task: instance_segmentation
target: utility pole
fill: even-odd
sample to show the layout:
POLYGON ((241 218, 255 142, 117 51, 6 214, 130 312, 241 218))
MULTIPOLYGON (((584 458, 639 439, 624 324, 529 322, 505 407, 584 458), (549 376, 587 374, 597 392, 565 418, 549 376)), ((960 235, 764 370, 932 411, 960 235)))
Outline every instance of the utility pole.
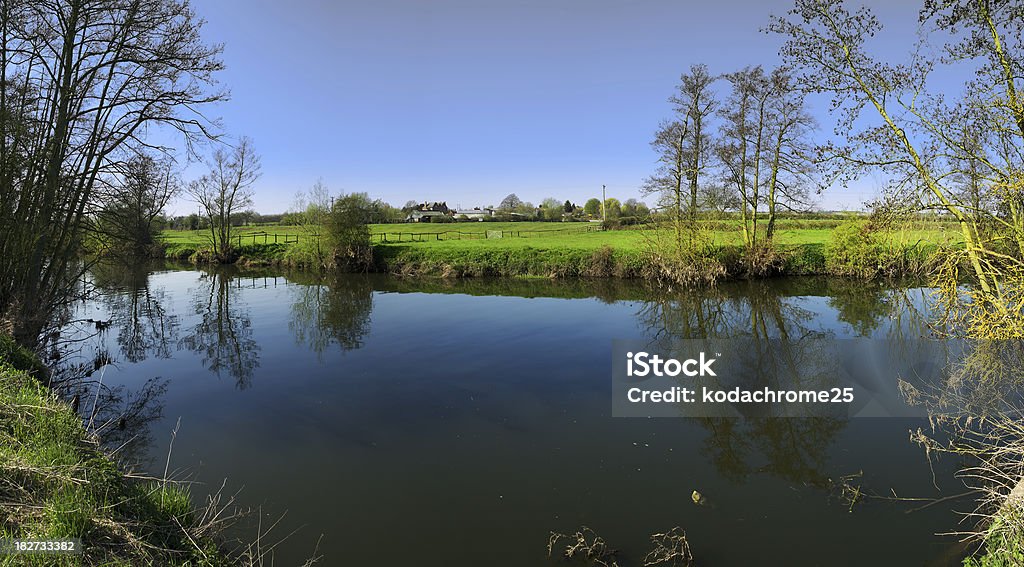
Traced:
POLYGON ((601 203, 602 217, 602 221, 605 222, 607 221, 606 212, 606 185, 602 184, 602 199, 601 203))

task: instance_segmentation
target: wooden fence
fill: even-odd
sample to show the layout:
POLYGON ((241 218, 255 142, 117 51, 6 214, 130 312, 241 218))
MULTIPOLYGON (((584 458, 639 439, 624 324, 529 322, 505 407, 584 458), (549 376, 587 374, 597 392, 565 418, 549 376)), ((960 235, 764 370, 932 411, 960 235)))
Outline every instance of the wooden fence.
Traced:
MULTIPOLYGON (((581 224, 580 226, 558 229, 493 230, 467 232, 467 231, 452 230, 433 232, 416 232, 390 231, 371 234, 371 240, 382 243, 421 242, 455 240, 478 240, 498 238, 526 238, 550 235, 581 234, 603 230, 599 224, 581 224)), ((236 235, 231 238, 240 247, 244 244, 296 244, 302 239, 321 238, 319 233, 304 234, 296 233, 279 234, 262 231, 236 235)))
POLYGON ((262 232, 254 232, 239 235, 232 237, 236 242, 239 247, 243 244, 255 244, 259 243, 266 244, 275 244, 279 243, 284 244, 291 244, 298 243, 301 238, 318 238, 321 236, 315 233, 309 234, 298 234, 294 233, 288 234, 282 234, 262 232))
POLYGON ((588 224, 580 227, 561 229, 507 230, 492 230, 468 232, 455 230, 432 232, 411 232, 391 231, 376 233, 371 235, 372 240, 383 243, 420 242, 454 240, 480 240, 498 238, 525 238, 559 234, 581 234, 602 230, 599 225, 588 224))

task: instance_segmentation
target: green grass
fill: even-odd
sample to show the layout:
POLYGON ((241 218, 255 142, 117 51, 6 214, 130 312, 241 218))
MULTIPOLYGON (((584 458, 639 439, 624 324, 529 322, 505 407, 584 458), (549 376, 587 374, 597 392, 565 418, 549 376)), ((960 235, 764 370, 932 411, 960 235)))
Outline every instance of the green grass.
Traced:
MULTIPOLYGON (((617 230, 599 231, 594 223, 502 222, 463 222, 459 223, 419 223, 370 225, 378 269, 394 272, 454 276, 476 275, 597 276, 644 277, 644 259, 656 231, 634 227, 617 230), (605 258, 594 267, 597 254, 605 258)), ((233 233, 242 243, 238 251, 243 264, 284 264, 298 266, 313 266, 319 263, 311 252, 316 242, 311 234, 321 231, 292 226, 239 227, 233 233)), ((801 274, 826 273, 823 251, 834 230, 843 220, 837 219, 783 219, 778 222, 774 241, 784 256, 784 273, 801 274)), ((898 249, 914 248, 933 250, 935 245, 957 243, 960 236, 950 225, 936 222, 917 222, 909 229, 885 234, 884 239, 898 249)), ((716 250, 715 255, 730 274, 738 272, 743 239, 741 225, 737 220, 700 221, 716 250)), ((209 237, 203 231, 165 231, 162 236, 168 257, 199 262, 209 237)))
MULTIPOLYGON (((459 223, 411 223, 370 225, 374 243, 380 243, 382 234, 388 235, 388 243, 411 243, 429 245, 459 243, 455 246, 474 245, 509 247, 523 246, 542 247, 560 247, 593 250, 607 244, 614 247, 633 248, 643 247, 645 241, 640 230, 617 230, 587 233, 583 231, 596 227, 591 223, 511 222, 463 222, 459 223), (507 238, 482 238, 489 232, 503 231, 507 238), (411 242, 412 235, 433 236, 411 242)), ((781 244, 825 244, 837 222, 829 219, 795 220, 779 220, 775 241, 781 244)), ((243 244, 273 244, 275 234, 279 243, 284 243, 285 237, 302 241, 311 238, 310 231, 301 226, 273 226, 239 227, 232 230, 233 239, 240 236, 243 244)), ((956 230, 950 226, 929 222, 914 230, 910 230, 894 235, 909 241, 919 239, 935 243, 959 238, 956 230)), ((712 230, 714 243, 721 245, 741 244, 742 240, 740 225, 735 221, 705 221, 712 230)), ((161 234, 161 240, 170 246, 205 246, 209 240, 208 231, 190 231, 168 230, 161 234)), ((316 234, 322 231, 313 229, 316 234)))
POLYGON ((45 565, 174 565, 189 566, 230 564, 211 539, 188 533, 194 528, 195 516, 188 491, 178 484, 128 479, 87 434, 79 416, 31 374, 42 367, 29 352, 14 347, 8 338, 0 338, 0 479, 0 538, 82 539, 83 555, 0 555, 0 566, 45 565))

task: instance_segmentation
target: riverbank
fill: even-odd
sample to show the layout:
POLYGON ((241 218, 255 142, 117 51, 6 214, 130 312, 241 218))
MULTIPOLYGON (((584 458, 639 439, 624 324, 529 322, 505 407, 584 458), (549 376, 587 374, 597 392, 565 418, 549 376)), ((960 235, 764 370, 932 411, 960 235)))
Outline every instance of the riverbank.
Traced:
MULTIPOLYGON (((636 226, 619 230, 586 230, 589 226, 550 227, 562 223, 464 223, 456 225, 371 225, 373 261, 367 270, 381 273, 452 278, 497 276, 574 277, 604 277, 658 279, 693 261, 668 261, 656 253, 656 240, 666 235, 636 226)), ((926 272, 937 249, 957 243, 956 236, 943 224, 927 223, 899 230, 871 231, 865 221, 788 221, 781 223, 771 247, 761 247, 753 255, 744 248, 738 227, 723 221, 703 223, 701 236, 708 244, 699 255, 697 280, 795 275, 916 276, 926 272)), ((331 261, 319 238, 320 231, 267 232, 297 227, 266 227, 263 232, 240 231, 232 256, 226 261, 244 266, 274 266, 318 270, 331 267, 331 261)), ((200 265, 214 261, 202 237, 196 233, 170 231, 162 237, 164 257, 200 265)))
POLYGON ((0 478, 0 539, 26 539, 61 540, 72 538, 81 540, 81 555, 0 555, 0 566, 46 565, 93 565, 116 566, 157 565, 198 565, 211 566, 246 564, 230 557, 220 549, 206 511, 193 508, 187 487, 173 482, 146 480, 125 473, 86 431, 78 414, 66 403, 55 396, 40 380, 47 371, 32 354, 14 345, 10 339, 0 336, 0 478))
MULTIPOLYGON (((659 268, 647 251, 634 248, 560 246, 556 248, 537 245, 530 241, 509 239, 504 241, 463 241, 459 242, 378 244, 373 246, 373 264, 368 271, 408 276, 425 276, 446 278, 527 276, 557 278, 590 277, 612 277, 630 279, 655 279, 659 268)), ((852 275, 847 266, 829 262, 826 243, 779 245, 773 249, 773 257, 768 265, 761 265, 756 273, 752 272, 742 247, 737 245, 719 245, 712 248, 707 257, 721 277, 728 278, 798 275, 852 275)), ((244 267, 274 266, 317 271, 330 266, 327 257, 302 245, 266 244, 256 243, 239 246, 229 262, 244 267)), ((869 260, 867 271, 891 277, 916 276, 924 274, 937 246, 895 249, 887 261, 869 260)), ((165 258, 201 265, 213 263, 211 256, 202 246, 177 245, 166 248, 165 258)))

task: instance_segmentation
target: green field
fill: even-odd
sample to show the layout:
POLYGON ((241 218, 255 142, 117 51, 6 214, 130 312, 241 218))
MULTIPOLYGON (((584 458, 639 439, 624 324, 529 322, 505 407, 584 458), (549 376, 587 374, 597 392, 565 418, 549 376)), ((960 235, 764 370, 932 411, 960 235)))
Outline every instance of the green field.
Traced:
MULTIPOLYGON (((420 223, 371 225, 372 243, 401 247, 435 247, 464 250, 532 248, 595 250, 607 245, 617 250, 627 251, 644 249, 652 236, 651 230, 631 229, 600 231, 590 223, 513 222, 468 222, 441 224, 420 223)), ((781 245, 825 245, 838 221, 829 219, 811 220, 783 220, 778 223, 775 242, 781 245)), ((294 226, 271 225, 240 227, 232 231, 234 244, 282 244, 314 238, 320 231, 294 226)), ((889 237, 901 243, 911 244, 916 243, 945 244, 959 241, 959 234, 952 224, 925 223, 903 231, 893 232, 889 237)), ((733 221, 709 221, 713 243, 720 246, 739 245, 743 242, 740 223, 733 221)), ((208 241, 208 232, 167 230, 162 233, 162 240, 170 246, 203 247, 208 241)))

